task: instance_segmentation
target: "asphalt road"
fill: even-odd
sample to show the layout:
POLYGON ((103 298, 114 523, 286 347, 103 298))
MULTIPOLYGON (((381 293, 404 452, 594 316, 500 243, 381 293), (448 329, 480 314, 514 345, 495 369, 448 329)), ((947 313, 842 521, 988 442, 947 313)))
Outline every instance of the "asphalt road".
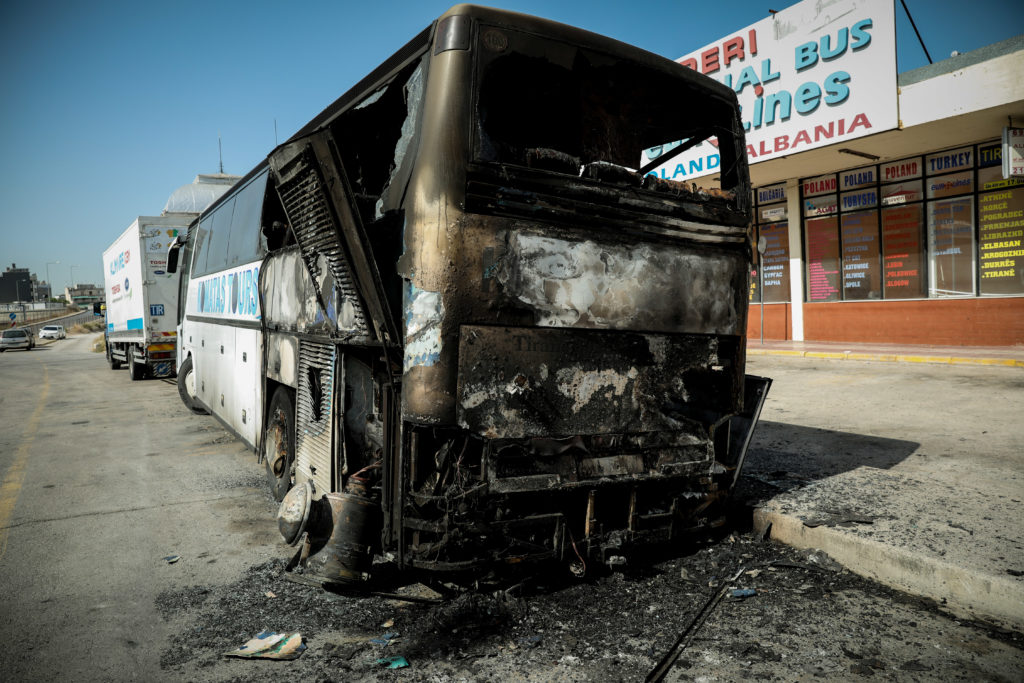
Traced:
POLYGON ((193 416, 179 402, 173 382, 162 380, 131 381, 126 370, 113 371, 91 347, 96 335, 72 336, 29 352, 9 351, 0 356, 0 597, 0 680, 151 680, 159 671, 159 658, 168 638, 183 625, 159 616, 154 602, 160 592, 197 584, 216 585, 236 579, 245 568, 283 554, 273 517, 275 506, 265 491, 254 457, 207 416, 193 416), (162 558, 174 555, 182 558, 172 565, 162 558))
MULTIPOLYGON (((279 541, 271 501, 255 458, 211 418, 188 413, 169 380, 130 381, 125 370, 111 372, 87 335, 0 358, 0 681, 219 680, 640 680, 737 565, 752 567, 737 585, 757 590, 753 598, 726 601, 714 612, 668 680, 845 680, 864 677, 898 681, 1017 680, 1024 664, 1021 636, 953 619, 925 601, 908 599, 836 568, 820 569, 815 558, 743 535, 686 548, 669 560, 580 583, 557 579, 557 567, 506 604, 468 598, 439 606, 411 605, 378 598, 340 597, 285 581, 279 570, 290 550, 279 541), (293 662, 239 661, 221 655, 264 628, 302 632, 310 649, 293 662), (411 668, 386 672, 376 661, 392 653, 407 657, 411 668), (402 633, 391 647, 371 643, 387 631, 402 633)), ((955 480, 961 455, 982 450, 995 472, 1013 472, 1021 446, 1019 411, 1023 373, 985 368, 911 367, 896 364, 757 359, 749 370, 776 378, 750 458, 747 490, 781 470, 806 479, 825 476, 856 465, 912 469, 955 480)), ((993 486, 1020 486, 1010 476, 993 486)))

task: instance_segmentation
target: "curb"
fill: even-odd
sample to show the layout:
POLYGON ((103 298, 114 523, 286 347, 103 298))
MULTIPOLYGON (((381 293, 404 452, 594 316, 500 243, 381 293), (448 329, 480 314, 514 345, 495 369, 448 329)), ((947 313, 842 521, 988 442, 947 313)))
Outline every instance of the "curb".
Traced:
POLYGON ((934 356, 888 353, 870 353, 846 351, 838 352, 791 350, 787 349, 763 349, 747 347, 747 356, 776 356, 839 360, 852 360, 886 362, 901 362, 947 364, 985 365, 990 366, 1024 367, 1024 358, 1014 359, 978 358, 947 356, 934 356))
POLYGON ((979 619, 1019 631, 1024 630, 1024 590, 1019 583, 1003 577, 972 572, 951 563, 895 546, 847 534, 834 527, 808 527, 797 517, 767 508, 756 508, 754 512, 754 530, 761 533, 768 529, 773 540, 795 547, 821 550, 849 570, 859 575, 904 592, 933 600, 943 609, 961 618, 979 619))

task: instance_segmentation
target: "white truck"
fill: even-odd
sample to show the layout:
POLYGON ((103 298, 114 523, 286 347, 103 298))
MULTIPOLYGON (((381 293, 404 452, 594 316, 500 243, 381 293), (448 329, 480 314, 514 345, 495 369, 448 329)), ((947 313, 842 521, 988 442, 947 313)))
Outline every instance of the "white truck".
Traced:
POLYGON ((103 253, 106 308, 106 353, 111 369, 119 369, 122 363, 127 364, 132 381, 148 377, 170 377, 176 374, 176 330, 179 274, 166 272, 167 246, 179 233, 184 235, 194 214, 149 217, 140 215, 103 253))

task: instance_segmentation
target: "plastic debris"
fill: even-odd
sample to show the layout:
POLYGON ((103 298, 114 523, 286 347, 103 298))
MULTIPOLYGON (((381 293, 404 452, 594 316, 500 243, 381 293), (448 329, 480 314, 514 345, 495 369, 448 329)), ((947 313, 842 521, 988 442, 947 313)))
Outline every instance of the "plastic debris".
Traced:
POLYGON ((733 589, 731 592, 731 597, 743 599, 757 595, 757 589, 733 589))
POLYGON ((390 628, 394 626, 394 619, 389 619, 381 625, 381 628, 386 628, 384 629, 390 628))
POLYGON ((277 598, 276 594, 269 590, 265 592, 265 596, 269 598, 277 598))
POLYGON ((385 665, 387 669, 396 669, 405 668, 410 666, 405 657, 399 656, 392 656, 394 657, 379 658, 374 662, 378 664, 385 665))
POLYGON ((397 632, 386 632, 383 636, 376 638, 370 639, 368 642, 372 644, 386 646, 390 644, 394 639, 398 638, 400 634, 397 632))
POLYGON ((161 558, 169 564, 173 564, 180 560, 180 556, 176 555, 171 555, 161 558))
POLYGON ((520 646, 527 648, 533 648, 540 644, 542 640, 542 636, 538 634, 530 636, 521 638, 517 641, 520 646))
POLYGON ((277 633, 270 631, 263 631, 237 649, 224 653, 224 656, 244 658, 259 658, 283 660, 297 659, 307 647, 302 641, 301 633, 277 633))

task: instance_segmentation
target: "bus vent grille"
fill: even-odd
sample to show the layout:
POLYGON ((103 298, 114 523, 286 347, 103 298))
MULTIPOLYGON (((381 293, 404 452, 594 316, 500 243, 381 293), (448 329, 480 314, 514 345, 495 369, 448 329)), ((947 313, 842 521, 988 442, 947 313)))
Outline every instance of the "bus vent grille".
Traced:
POLYGON ((296 468, 300 479, 307 477, 312 480, 318 492, 330 492, 332 488, 332 436, 334 388, 334 367, 335 345, 300 341, 299 358, 299 372, 297 394, 296 453, 296 468))
MULTIPOLYGON (((365 314, 347 257, 341 245, 341 238, 327 205, 326 191, 316 170, 303 155, 292 162, 303 167, 280 187, 280 195, 293 228, 305 262, 314 281, 319 285, 324 282, 324 274, 320 273, 318 262, 321 254, 325 259, 336 289, 341 300, 336 302, 336 311, 343 311, 341 315, 333 316, 338 322, 342 331, 364 336, 369 335, 365 314)), ((330 290, 322 292, 325 303, 331 307, 330 290)))

